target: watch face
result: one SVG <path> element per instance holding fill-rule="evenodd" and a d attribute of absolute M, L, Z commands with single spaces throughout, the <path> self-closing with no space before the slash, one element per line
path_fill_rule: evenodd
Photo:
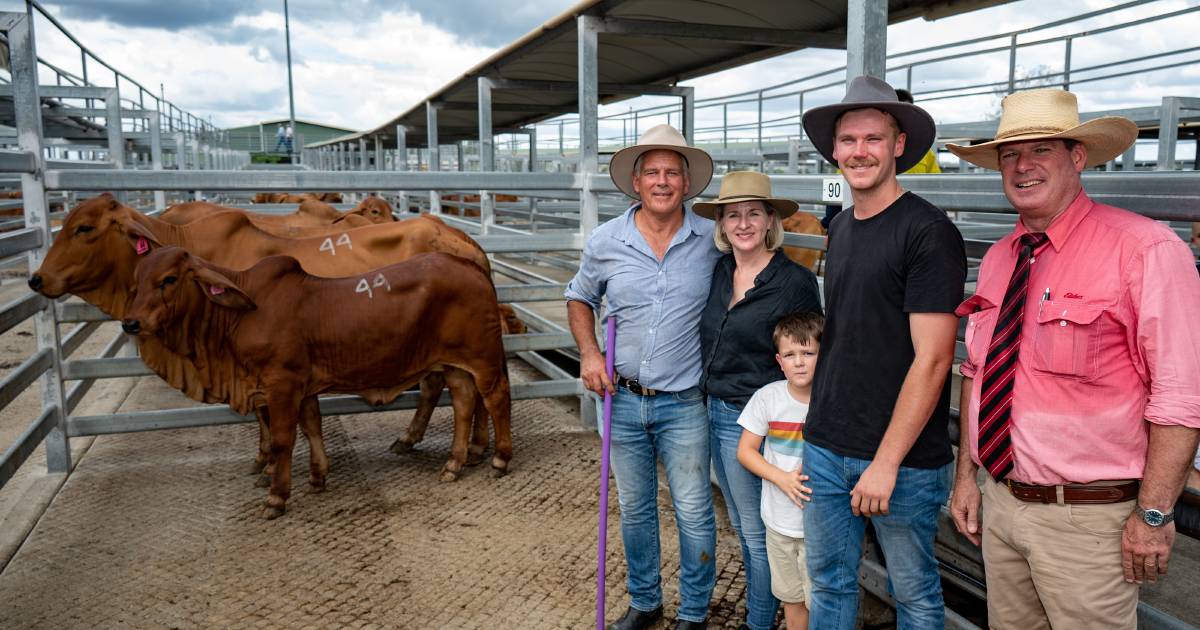
<path fill-rule="evenodd" d="M 1158 527 L 1164 524 L 1164 514 L 1158 510 L 1154 509 L 1146 509 L 1144 513 L 1143 519 L 1145 523 L 1153 527 Z"/>

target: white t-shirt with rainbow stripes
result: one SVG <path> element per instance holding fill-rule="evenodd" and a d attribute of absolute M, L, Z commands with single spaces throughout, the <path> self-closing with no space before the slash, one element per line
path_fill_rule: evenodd
<path fill-rule="evenodd" d="M 794 399 L 787 389 L 787 380 L 780 380 L 762 387 L 753 395 L 739 417 L 738 424 L 754 434 L 765 437 L 763 455 L 767 462 L 785 471 L 792 471 L 801 467 L 803 448 L 803 431 L 809 405 Z M 803 511 L 774 484 L 764 479 L 761 500 L 761 516 L 766 526 L 781 534 L 795 538 L 803 538 Z"/>

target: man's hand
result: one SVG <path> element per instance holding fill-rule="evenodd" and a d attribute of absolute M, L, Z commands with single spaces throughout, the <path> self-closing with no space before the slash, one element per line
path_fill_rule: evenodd
<path fill-rule="evenodd" d="M 981 500 L 981 493 L 974 477 L 959 476 L 956 480 L 950 502 L 950 510 L 957 530 L 975 545 L 979 546 L 981 542 L 979 515 Z"/>
<path fill-rule="evenodd" d="M 594 392 L 600 396 L 604 395 L 605 390 L 615 395 L 616 390 L 605 369 L 605 360 L 603 355 L 599 353 L 583 353 L 581 357 L 581 378 L 586 389 Z"/>
<path fill-rule="evenodd" d="M 1175 526 L 1174 522 L 1155 528 L 1148 525 L 1135 513 L 1131 513 L 1125 525 L 1122 537 L 1122 562 L 1125 581 L 1140 584 L 1144 581 L 1157 582 L 1158 576 L 1167 574 L 1168 562 L 1175 535 Z"/>
<path fill-rule="evenodd" d="M 801 468 L 791 471 L 780 471 L 771 481 L 791 500 L 798 506 L 803 509 L 805 502 L 811 501 L 812 489 L 802 483 L 809 480 L 809 476 L 802 473 Z"/>
<path fill-rule="evenodd" d="M 868 466 L 851 492 L 851 506 L 854 516 L 876 516 L 888 514 L 888 502 L 895 486 L 898 468 L 882 464 L 877 459 Z"/>

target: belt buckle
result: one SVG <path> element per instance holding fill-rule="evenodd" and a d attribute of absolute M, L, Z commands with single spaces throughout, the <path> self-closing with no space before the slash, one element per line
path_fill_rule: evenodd
<path fill-rule="evenodd" d="M 652 396 L 656 394 L 655 390 L 642 386 L 636 379 L 627 379 L 627 387 L 634 393 L 643 396 Z"/>

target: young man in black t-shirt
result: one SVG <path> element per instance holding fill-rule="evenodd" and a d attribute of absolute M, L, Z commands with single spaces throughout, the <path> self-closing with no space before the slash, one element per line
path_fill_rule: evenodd
<path fill-rule="evenodd" d="M 854 628 L 858 592 L 857 575 L 866 517 L 870 517 L 885 555 L 901 628 L 943 628 L 944 604 L 933 548 L 938 514 L 950 491 L 952 457 L 948 433 L 949 373 L 953 360 L 957 321 L 954 310 L 962 298 L 966 261 L 962 237 L 943 211 L 901 187 L 895 176 L 922 159 L 932 142 L 936 129 L 929 115 L 917 106 L 899 102 L 891 85 L 870 77 L 854 78 L 842 103 L 809 110 L 804 116 L 805 132 L 825 158 L 841 167 L 855 204 L 833 220 L 828 246 L 825 287 L 827 320 L 805 433 L 804 471 L 810 478 L 812 500 L 805 510 L 807 560 L 812 586 L 810 628 Z"/>

